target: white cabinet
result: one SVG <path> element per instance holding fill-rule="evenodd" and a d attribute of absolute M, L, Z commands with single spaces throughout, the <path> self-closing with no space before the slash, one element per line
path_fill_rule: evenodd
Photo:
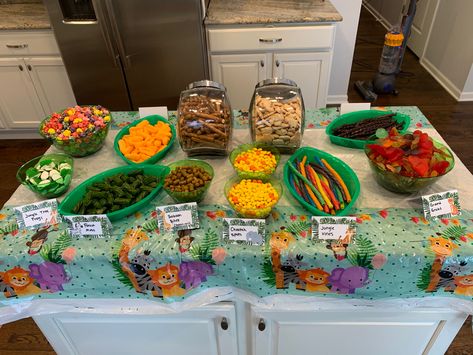
<path fill-rule="evenodd" d="M 290 79 L 296 82 L 300 87 L 304 100 L 305 106 L 308 108 L 320 107 L 321 105 L 325 106 L 328 83 L 328 74 L 330 71 L 330 53 L 326 52 L 313 52 L 309 53 L 274 53 L 274 59 L 273 76 Z"/>
<path fill-rule="evenodd" d="M 1 121 L 0 125 L 4 130 L 13 129 L 37 129 L 39 122 L 48 114 L 66 107 L 75 105 L 76 101 L 63 63 L 52 32 L 48 31 L 5 31 L 0 34 L 0 117 Z"/>
<path fill-rule="evenodd" d="M 466 318 L 466 314 L 442 310 L 376 311 L 372 309 L 360 307 L 360 310 L 342 311 L 286 311 L 268 310 L 253 308 L 251 319 L 252 346 L 254 354 L 263 355 L 323 354 L 340 355 L 347 354 L 382 355 L 396 355 L 443 354 L 446 350 Z"/>
<path fill-rule="evenodd" d="M 45 114 L 25 63 L 22 59 L 14 58 L 0 58 L 0 103 L 5 121 L 5 126 L 12 128 L 24 128 L 37 127 L 40 120 L 44 118 Z"/>
<path fill-rule="evenodd" d="M 56 352 L 60 355 L 70 354 L 81 355 L 99 354 L 104 355 L 154 354 L 193 355 L 238 355 L 235 312 L 233 304 L 219 304 L 210 306 L 202 307 L 180 313 L 174 313 L 167 315 L 139 315 L 125 314 L 121 315 L 103 314 L 63 313 L 33 317 L 35 321 L 48 339 Z"/>
<path fill-rule="evenodd" d="M 301 89 L 306 108 L 316 108 L 325 107 L 326 103 L 331 62 L 335 26 L 330 24 L 321 26 L 286 26 L 242 27 L 235 26 L 225 27 L 209 27 L 208 34 L 212 80 L 221 82 L 227 89 L 233 109 L 248 109 L 251 97 L 256 83 L 262 80 L 274 77 L 283 77 L 295 81 Z"/>
<path fill-rule="evenodd" d="M 272 59 L 271 54 L 263 53 L 256 53 L 254 54 L 239 54 L 217 55 L 212 55 L 212 76 L 213 80 L 224 84 L 227 90 L 230 94 L 230 98 L 233 109 L 248 109 L 253 91 L 255 86 L 258 82 L 271 76 L 272 66 Z"/>

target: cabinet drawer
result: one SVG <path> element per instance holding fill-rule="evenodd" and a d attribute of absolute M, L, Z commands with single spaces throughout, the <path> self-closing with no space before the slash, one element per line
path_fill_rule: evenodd
<path fill-rule="evenodd" d="M 21 32 L 13 31 L 2 31 L 0 34 L 0 55 L 17 56 L 42 55 L 50 55 L 52 54 L 57 55 L 60 53 L 52 31 L 25 31 Z"/>
<path fill-rule="evenodd" d="M 208 33 L 210 50 L 212 53 L 217 52 L 253 51 L 258 50 L 265 51 L 269 50 L 314 49 L 329 49 L 333 47 L 334 25 L 324 25 L 322 26 L 304 26 L 288 27 L 226 28 L 219 28 L 209 29 Z"/>

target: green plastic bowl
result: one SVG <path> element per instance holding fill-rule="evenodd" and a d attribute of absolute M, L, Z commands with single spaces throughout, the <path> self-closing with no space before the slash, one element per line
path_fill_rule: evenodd
<path fill-rule="evenodd" d="M 60 196 L 65 193 L 68 189 L 70 185 L 72 179 L 73 171 L 73 160 L 70 156 L 65 154 L 58 153 L 56 154 L 48 154 L 41 156 L 36 157 L 21 166 L 18 170 L 16 176 L 17 180 L 22 184 L 35 193 L 45 198 L 52 198 Z M 71 166 L 71 170 L 69 174 L 63 177 L 65 183 L 54 188 L 44 189 L 40 189 L 35 185 L 31 183 L 26 180 L 26 172 L 29 168 L 34 166 L 41 161 L 47 159 L 51 159 L 58 165 L 61 163 L 67 163 Z"/>
<path fill-rule="evenodd" d="M 245 179 L 236 176 L 227 181 L 224 187 L 224 193 L 227 200 L 232 209 L 240 216 L 246 218 L 252 218 L 261 219 L 265 218 L 270 214 L 272 209 L 277 203 L 281 197 L 283 193 L 283 189 L 282 185 L 277 179 L 271 178 L 265 182 L 270 183 L 278 193 L 278 200 L 272 205 L 265 208 L 258 209 L 254 208 L 238 208 L 229 198 L 229 193 L 231 188 L 236 184 Z"/>
<path fill-rule="evenodd" d="M 145 174 L 155 176 L 159 178 L 158 185 L 144 198 L 140 201 L 123 209 L 112 212 L 106 214 L 110 221 L 121 219 L 136 212 L 149 204 L 154 197 L 158 194 L 163 185 L 164 177 L 169 171 L 169 167 L 158 165 L 142 165 L 139 167 L 129 165 L 131 166 L 123 166 L 111 169 L 98 174 L 84 181 L 66 196 L 59 206 L 59 212 L 63 215 L 74 215 L 73 210 L 77 203 L 82 199 L 86 192 L 86 188 L 90 185 L 94 183 L 103 181 L 107 177 L 122 173 L 126 174 L 137 169 L 142 169 Z"/>
<path fill-rule="evenodd" d="M 315 156 L 321 159 L 325 159 L 340 176 L 345 183 L 351 195 L 351 201 L 347 204 L 343 210 L 337 211 L 335 215 L 340 216 L 345 216 L 350 212 L 359 196 L 360 190 L 360 184 L 357 176 L 355 173 L 346 163 L 330 154 L 314 148 L 308 147 L 302 147 L 295 152 L 289 159 L 288 162 L 294 163 L 295 160 L 302 160 L 305 155 L 308 161 L 313 161 Z M 314 215 L 319 216 L 332 216 L 307 203 L 303 198 L 298 195 L 296 191 L 291 185 L 289 179 L 289 174 L 292 173 L 289 166 L 287 162 L 284 167 L 284 181 L 286 186 L 294 197 L 303 207 Z"/>
<path fill-rule="evenodd" d="M 374 142 L 370 140 L 365 140 L 345 138 L 333 135 L 333 132 L 339 127 L 345 124 L 351 124 L 362 120 L 392 113 L 391 111 L 371 110 L 365 110 L 361 111 L 351 112 L 340 116 L 329 124 L 326 128 L 326 133 L 329 137 L 330 141 L 334 144 L 346 147 L 358 149 L 364 149 L 365 144 Z M 404 133 L 410 126 L 410 117 L 404 114 L 396 113 L 394 117 L 396 121 L 403 124 L 402 130 L 400 130 L 400 133 Z"/>
<path fill-rule="evenodd" d="M 166 175 L 166 177 L 174 170 L 178 167 L 200 167 L 210 175 L 211 180 L 202 187 L 196 190 L 189 192 L 180 192 L 172 191 L 164 187 L 164 189 L 169 196 L 175 201 L 180 203 L 191 202 L 199 202 L 203 200 L 209 188 L 211 183 L 214 176 L 214 171 L 211 165 L 204 161 L 196 159 L 185 159 L 172 163 L 168 165 L 169 171 Z"/>
<path fill-rule="evenodd" d="M 49 137 L 43 130 L 43 127 L 48 123 L 52 116 L 51 114 L 40 123 L 39 130 L 39 134 L 48 141 L 55 147 L 60 150 L 73 157 L 84 157 L 93 154 L 102 148 L 104 144 L 112 122 L 112 120 L 106 123 L 105 127 L 99 129 L 93 132 L 90 132 L 87 136 L 70 139 L 66 141 Z M 67 109 L 64 109 L 58 112 L 62 113 Z M 84 105 L 83 107 L 91 106 L 95 105 Z"/>
<path fill-rule="evenodd" d="M 447 157 L 446 159 L 450 164 L 444 174 L 434 177 L 408 177 L 386 170 L 384 170 L 369 158 L 370 149 L 365 146 L 365 152 L 367 156 L 371 169 L 378 184 L 388 190 L 396 193 L 407 194 L 416 193 L 433 184 L 452 170 L 455 164 L 454 157 L 451 151 L 444 145 L 436 140 L 432 139 L 434 146 L 446 153 Z"/>
<path fill-rule="evenodd" d="M 157 115 L 150 115 L 138 120 L 137 120 L 121 129 L 116 136 L 114 142 L 114 149 L 118 156 L 122 159 L 128 164 L 132 165 L 151 164 L 155 163 L 164 157 L 173 145 L 176 137 L 176 133 L 175 128 L 168 120 L 161 116 Z M 171 130 L 171 138 L 167 146 L 163 149 L 148 159 L 142 162 L 138 163 L 132 161 L 126 158 L 122 153 L 119 148 L 118 142 L 121 140 L 124 135 L 128 135 L 130 128 L 135 126 L 145 120 L 146 120 L 152 125 L 156 125 L 160 121 L 165 123 L 169 125 Z"/>
<path fill-rule="evenodd" d="M 280 155 L 278 149 L 263 143 L 252 143 L 248 144 L 244 144 L 239 146 L 232 151 L 229 157 L 230 161 L 238 176 L 243 179 L 253 179 L 268 180 L 270 177 L 276 170 L 280 160 Z M 238 155 L 253 148 L 260 148 L 266 151 L 270 152 L 275 156 L 276 160 L 276 166 L 271 171 L 257 172 L 251 172 L 243 171 L 235 167 L 235 160 L 238 156 Z"/>

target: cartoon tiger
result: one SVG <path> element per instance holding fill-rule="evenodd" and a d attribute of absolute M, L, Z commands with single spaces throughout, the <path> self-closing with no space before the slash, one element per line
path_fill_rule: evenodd
<path fill-rule="evenodd" d="M 298 270 L 298 274 L 301 282 L 296 285 L 296 289 L 304 290 L 310 292 L 330 292 L 330 290 L 327 286 L 329 283 L 328 277 L 331 275 L 329 273 L 320 268 L 314 268 L 316 269 L 302 270 Z"/>
<path fill-rule="evenodd" d="M 151 275 L 152 281 L 160 287 L 162 291 L 163 297 L 170 297 L 183 296 L 186 292 L 186 290 L 180 287 L 179 271 L 178 267 L 168 262 L 166 265 L 155 270 L 150 270 L 149 273 Z"/>
<path fill-rule="evenodd" d="M 4 272 L 0 272 L 0 286 L 1 290 L 5 295 L 7 297 L 12 297 L 16 295 L 26 295 L 30 294 L 41 293 L 41 289 L 33 284 L 34 279 L 30 277 L 29 272 L 22 268 L 18 266 Z"/>

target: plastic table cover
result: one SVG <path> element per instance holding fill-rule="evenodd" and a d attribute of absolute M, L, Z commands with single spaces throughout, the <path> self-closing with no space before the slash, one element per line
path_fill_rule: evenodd
<path fill-rule="evenodd" d="M 308 112 L 303 144 L 329 152 L 349 164 L 357 174 L 361 184 L 360 196 L 351 214 L 357 218 L 357 235 L 354 243 L 335 251 L 326 243 L 313 241 L 310 231 L 310 216 L 286 190 L 266 222 L 265 247 L 230 243 L 223 238 L 222 218 L 236 216 L 227 203 L 223 191 L 224 183 L 235 174 L 227 158 L 208 159 L 216 173 L 208 194 L 199 205 L 200 229 L 192 230 L 192 245 L 187 251 L 179 248 L 176 233 L 163 233 L 158 230 L 155 207 L 174 203 L 163 191 L 145 208 L 121 221 L 113 222 L 113 238 L 71 238 L 62 223 L 57 230 L 51 229 L 41 247 L 50 252 L 31 253 L 30 244 L 34 231 L 18 230 L 12 207 L 38 201 L 38 197 L 21 185 L 0 212 L 0 269 L 1 275 L 0 324 L 34 315 L 66 311 L 87 312 L 156 314 L 179 311 L 206 304 L 227 300 L 243 300 L 259 306 L 289 309 L 341 309 L 363 306 L 389 308 L 446 307 L 473 314 L 473 195 L 472 189 L 473 177 L 457 156 L 454 170 L 421 194 L 427 194 L 455 189 L 459 191 L 462 214 L 456 218 L 427 221 L 423 217 L 420 195 L 398 195 L 385 190 L 374 181 L 364 152 L 330 144 L 323 128 L 338 115 L 334 108 Z M 118 128 L 137 118 L 137 113 L 120 113 L 112 114 L 115 129 L 110 131 L 106 144 L 98 153 L 88 157 L 75 159 L 72 189 L 85 179 L 102 171 L 125 164 L 113 151 L 113 140 Z M 407 113 L 412 116 L 411 129 L 420 128 L 436 139 L 444 141 L 416 107 L 394 107 L 395 111 Z M 233 146 L 250 141 L 246 113 L 236 112 Z M 280 250 L 271 250 L 269 240 L 280 232 L 283 225 L 290 234 L 287 244 Z M 186 157 L 176 141 L 173 147 L 159 164 L 166 164 Z M 144 279 L 125 266 L 131 260 L 142 263 L 148 270 Z M 282 167 L 289 156 L 283 156 L 275 176 L 282 179 Z M 437 242 L 449 250 L 446 255 L 439 255 Z M 11 281 L 13 277 L 24 278 L 22 285 Z M 166 285 L 159 284 L 159 276 L 171 281 Z M 286 267 L 276 272 L 272 265 L 279 264 Z M 175 121 L 175 113 L 170 111 L 170 120 Z M 352 279 L 350 288 L 342 283 Z M 57 151 L 52 146 L 48 152 Z"/>

